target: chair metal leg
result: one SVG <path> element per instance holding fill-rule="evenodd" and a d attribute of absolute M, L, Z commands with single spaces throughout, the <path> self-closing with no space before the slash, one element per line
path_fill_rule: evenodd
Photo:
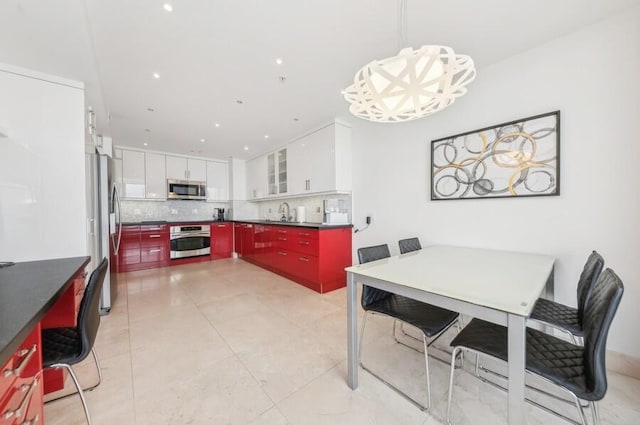
<path fill-rule="evenodd" d="M 100 364 L 96 353 L 95 348 L 92 348 L 91 352 L 95 362 L 96 367 L 98 374 L 98 382 L 94 385 L 83 390 L 86 391 L 91 391 L 101 384 L 102 380 L 102 374 Z"/>
<path fill-rule="evenodd" d="M 600 417 L 597 402 L 593 401 L 594 402 L 590 402 L 593 420 L 594 425 L 600 425 Z"/>
<path fill-rule="evenodd" d="M 85 398 L 81 387 L 75 374 L 75 373 L 70 365 L 62 363 L 57 363 L 48 367 L 53 369 L 61 368 L 65 368 L 69 373 L 75 385 L 82 404 L 87 421 L 87 425 L 91 425 L 91 421 L 90 416 Z"/>
<path fill-rule="evenodd" d="M 447 424 L 451 425 L 451 420 L 450 416 L 451 410 L 451 405 L 453 386 L 455 367 L 456 356 L 459 350 L 460 351 L 459 347 L 454 347 L 452 354 L 450 373 L 450 378 L 448 394 L 447 414 L 446 418 L 447 420 Z"/>
<path fill-rule="evenodd" d="M 584 410 L 581 404 L 580 403 L 578 398 L 574 395 L 574 399 L 579 415 L 582 425 L 587 425 L 586 416 L 585 418 Z"/>
<path fill-rule="evenodd" d="M 427 390 L 427 404 L 425 410 L 429 410 L 431 406 L 431 400 L 430 379 L 429 362 L 428 357 L 427 340 L 427 336 L 423 333 L 423 344 L 424 348 L 425 366 L 426 382 Z"/>

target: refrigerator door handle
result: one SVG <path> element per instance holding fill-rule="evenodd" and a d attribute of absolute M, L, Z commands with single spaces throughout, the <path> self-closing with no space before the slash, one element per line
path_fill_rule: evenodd
<path fill-rule="evenodd" d="M 113 189 L 113 196 L 112 201 L 114 204 L 114 210 L 117 208 L 118 219 L 117 220 L 116 225 L 118 229 L 118 235 L 117 244 L 113 241 L 115 247 L 113 252 L 117 255 L 119 251 L 119 247 L 121 242 L 122 233 L 121 218 L 121 202 L 118 190 L 116 185 L 114 182 Z M 114 237 L 115 231 L 112 235 L 112 239 Z"/>

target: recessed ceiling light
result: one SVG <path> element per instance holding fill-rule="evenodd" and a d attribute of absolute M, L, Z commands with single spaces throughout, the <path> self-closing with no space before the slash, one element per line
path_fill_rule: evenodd
<path fill-rule="evenodd" d="M 152 112 L 156 111 L 155 110 L 154 108 L 147 108 L 147 111 Z"/>
<path fill-rule="evenodd" d="M 205 141 L 205 139 L 203 138 L 199 140 L 201 141 L 199 142 L 204 143 Z"/>
<path fill-rule="evenodd" d="M 244 103 L 243 100 L 236 100 L 236 103 L 239 104 L 243 104 Z"/>
<path fill-rule="evenodd" d="M 166 2 L 163 6 L 163 7 L 166 11 L 171 12 L 173 11 L 173 8 L 171 4 L 167 3 Z"/>
<path fill-rule="evenodd" d="M 278 77 L 280 82 L 283 83 L 285 83 L 287 78 L 286 76 L 282 75 Z"/>
<path fill-rule="evenodd" d="M 294 116 L 293 121 L 298 122 L 299 120 L 299 118 L 295 117 Z"/>
<path fill-rule="evenodd" d="M 219 123 L 215 123 L 215 127 L 218 128 L 220 127 L 220 124 Z"/>
<path fill-rule="evenodd" d="M 283 62 L 284 61 L 280 58 L 277 58 L 275 61 L 277 65 L 281 65 Z"/>
<path fill-rule="evenodd" d="M 265 135 L 264 138 L 267 139 L 269 138 L 269 135 Z"/>
<path fill-rule="evenodd" d="M 341 90 L 340 93 L 342 95 L 344 95 L 346 93 L 345 90 Z"/>
<path fill-rule="evenodd" d="M 244 148 L 245 151 L 248 151 L 249 149 L 248 145 L 247 147 L 246 145 Z"/>
<path fill-rule="evenodd" d="M 159 79 L 160 77 L 159 73 L 155 72 L 154 74 L 153 72 L 153 76 L 155 79 Z"/>
<path fill-rule="evenodd" d="M 151 130 L 147 128 L 146 127 L 145 132 L 150 132 Z"/>
<path fill-rule="evenodd" d="M 146 142 L 143 143 L 144 146 L 148 146 L 148 143 Z"/>

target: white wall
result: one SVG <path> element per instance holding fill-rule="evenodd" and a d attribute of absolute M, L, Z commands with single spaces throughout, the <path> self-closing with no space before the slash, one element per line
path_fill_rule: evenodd
<path fill-rule="evenodd" d="M 636 127 L 640 121 L 640 7 L 618 16 L 478 71 L 477 80 L 470 85 L 468 94 L 448 109 L 428 118 L 401 124 L 376 124 L 353 119 L 354 225 L 363 224 L 365 214 L 374 213 L 374 222 L 369 229 L 354 236 L 354 248 L 386 242 L 397 253 L 397 239 L 418 235 L 424 244 L 449 244 L 543 253 L 557 257 L 555 297 L 561 302 L 576 306 L 575 288 L 583 263 L 591 250 L 597 249 L 625 283 L 625 295 L 613 325 L 608 348 L 640 358 L 640 337 L 636 327 L 640 320 L 640 309 L 635 306 L 640 297 L 640 268 L 638 264 L 640 249 L 640 187 L 640 140 Z M 430 140 L 558 109 L 561 110 L 561 195 L 556 197 L 433 202 L 429 200 L 430 176 Z"/>
<path fill-rule="evenodd" d="M 87 238 L 84 139 L 84 90 L 82 84 L 21 69 L 8 65 L 0 64 L 0 127 L 6 128 L 9 137 L 0 139 L 0 261 L 22 261 L 87 255 Z"/>

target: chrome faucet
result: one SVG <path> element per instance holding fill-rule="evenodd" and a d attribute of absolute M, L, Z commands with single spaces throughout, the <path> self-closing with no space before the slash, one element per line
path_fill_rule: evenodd
<path fill-rule="evenodd" d="M 290 220 L 290 207 L 288 203 L 286 202 L 281 203 L 281 204 L 278 209 L 278 213 L 282 214 L 280 221 L 286 222 Z M 286 215 L 284 212 L 284 207 L 286 207 Z"/>

